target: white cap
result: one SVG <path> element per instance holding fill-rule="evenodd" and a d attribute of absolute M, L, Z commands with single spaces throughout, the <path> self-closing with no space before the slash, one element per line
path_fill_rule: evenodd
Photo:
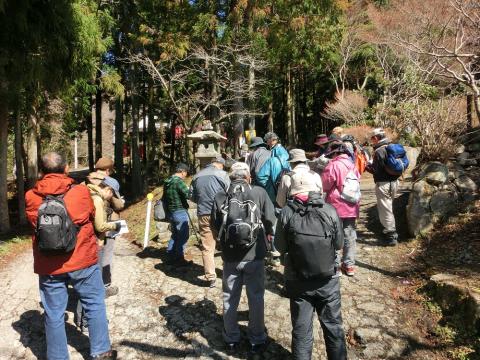
<path fill-rule="evenodd" d="M 381 135 L 381 136 L 385 136 L 385 132 L 383 128 L 376 128 L 372 130 L 371 137 Z"/>
<path fill-rule="evenodd" d="M 231 172 L 241 170 L 246 170 L 249 174 L 250 170 L 249 167 L 246 163 L 242 162 L 236 162 L 231 166 L 230 170 Z"/>

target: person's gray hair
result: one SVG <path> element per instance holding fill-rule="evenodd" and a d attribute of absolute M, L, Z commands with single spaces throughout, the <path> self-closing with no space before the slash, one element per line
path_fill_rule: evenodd
<path fill-rule="evenodd" d="M 248 170 L 244 169 L 235 169 L 230 172 L 229 176 L 232 181 L 239 180 L 248 180 L 250 177 L 250 173 Z"/>
<path fill-rule="evenodd" d="M 279 140 L 279 138 L 277 134 L 273 132 L 270 132 L 266 133 L 264 137 L 264 141 L 267 142 L 269 140 Z"/>
<path fill-rule="evenodd" d="M 67 164 L 66 158 L 62 155 L 56 152 L 50 152 L 42 156 L 41 161 L 40 167 L 43 174 L 48 174 L 53 173 L 64 174 Z"/>

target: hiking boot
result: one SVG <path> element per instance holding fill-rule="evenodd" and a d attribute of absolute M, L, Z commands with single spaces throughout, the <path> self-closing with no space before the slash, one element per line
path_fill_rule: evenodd
<path fill-rule="evenodd" d="M 343 272 L 344 273 L 348 276 L 353 276 L 355 275 L 355 271 L 354 267 L 350 265 L 342 264 L 341 268 Z"/>
<path fill-rule="evenodd" d="M 237 353 L 238 351 L 238 345 L 240 345 L 236 342 L 232 342 L 230 343 L 225 343 L 226 351 L 227 354 L 229 355 L 233 355 Z"/>
<path fill-rule="evenodd" d="M 110 351 L 97 355 L 92 358 L 94 360 L 113 360 L 117 359 L 117 351 L 115 350 L 110 350 Z"/>
<path fill-rule="evenodd" d="M 270 253 L 270 255 L 274 258 L 279 258 L 281 255 L 281 253 L 276 250 L 272 250 Z"/>
<path fill-rule="evenodd" d="M 384 246 L 396 246 L 398 243 L 398 235 L 395 231 L 393 232 L 389 232 L 384 234 L 385 237 L 384 238 L 382 242 Z"/>
<path fill-rule="evenodd" d="M 280 257 L 273 257 L 271 256 L 266 259 L 267 266 L 268 265 L 270 265 L 274 267 L 278 267 L 282 265 L 281 264 Z"/>
<path fill-rule="evenodd" d="M 266 345 L 265 343 L 260 343 L 262 344 L 252 344 L 250 349 L 249 352 L 249 357 L 257 357 L 261 355 L 265 351 Z"/>
<path fill-rule="evenodd" d="M 119 291 L 118 287 L 110 285 L 105 288 L 105 297 L 107 298 L 111 296 L 117 295 Z"/>

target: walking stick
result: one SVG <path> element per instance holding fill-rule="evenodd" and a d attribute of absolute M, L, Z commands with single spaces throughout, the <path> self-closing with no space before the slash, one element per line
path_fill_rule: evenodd
<path fill-rule="evenodd" d="M 187 209 L 187 213 L 190 224 L 197 241 L 196 247 L 203 248 L 203 246 L 197 232 L 194 224 L 191 218 L 190 214 Z"/>

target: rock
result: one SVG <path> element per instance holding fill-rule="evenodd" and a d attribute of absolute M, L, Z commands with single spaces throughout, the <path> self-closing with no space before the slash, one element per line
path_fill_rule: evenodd
<path fill-rule="evenodd" d="M 404 147 L 407 154 L 407 156 L 409 160 L 409 165 L 406 171 L 406 173 L 410 173 L 416 166 L 418 157 L 420 153 L 420 149 L 418 148 L 406 146 Z"/>
<path fill-rule="evenodd" d="M 465 174 L 465 171 L 462 166 L 461 166 L 457 163 L 449 161 L 447 164 L 447 166 L 449 170 L 449 180 L 452 181 L 456 179 Z"/>
<path fill-rule="evenodd" d="M 456 150 L 457 155 L 458 154 L 462 154 L 461 153 L 465 152 L 465 146 L 461 144 L 461 145 L 458 146 Z"/>
<path fill-rule="evenodd" d="M 467 164 L 471 159 L 471 154 L 468 152 L 463 152 L 457 156 L 457 160 L 459 165 L 466 166 Z"/>
<path fill-rule="evenodd" d="M 354 330 L 354 337 L 357 342 L 364 345 L 373 340 L 375 340 L 379 338 L 381 334 L 379 328 L 358 328 Z"/>
<path fill-rule="evenodd" d="M 465 175 L 463 175 L 454 180 L 454 184 L 457 188 L 463 200 L 468 201 L 473 201 L 478 190 L 478 188 L 476 184 L 472 179 Z"/>
<path fill-rule="evenodd" d="M 439 162 L 430 162 L 425 165 L 420 172 L 418 179 L 424 179 L 429 183 L 435 185 L 440 185 L 446 182 L 448 178 L 448 172 L 449 174 L 448 168 L 446 165 Z"/>
<path fill-rule="evenodd" d="M 465 151 L 461 153 L 457 156 L 457 160 L 460 162 L 465 160 L 469 158 L 470 157 L 470 153 Z"/>
<path fill-rule="evenodd" d="M 480 332 L 480 294 L 471 290 L 466 286 L 462 285 L 461 277 L 454 275 L 442 273 L 431 276 L 429 286 L 431 287 L 433 296 L 443 310 L 449 313 L 453 313 L 458 314 L 459 321 L 463 321 L 464 328 L 468 331 L 476 333 Z"/>
<path fill-rule="evenodd" d="M 431 198 L 430 203 L 430 209 L 436 216 L 443 217 L 453 212 L 456 208 L 456 203 L 458 199 L 458 195 L 455 189 L 451 187 L 449 189 L 447 186 L 447 189 L 436 192 Z"/>
<path fill-rule="evenodd" d="M 435 187 L 429 184 L 425 180 L 421 180 L 414 183 L 407 207 L 407 219 L 409 231 L 412 236 L 416 236 L 423 232 L 428 231 L 433 227 L 433 218 L 430 209 L 430 201 L 435 191 Z"/>
<path fill-rule="evenodd" d="M 462 162 L 464 163 L 461 163 L 461 165 L 466 166 L 476 166 L 478 163 L 476 159 L 467 159 Z"/>
<path fill-rule="evenodd" d="M 478 143 L 473 143 L 468 145 L 468 150 L 472 152 L 480 152 L 480 142 L 476 142 Z"/>

